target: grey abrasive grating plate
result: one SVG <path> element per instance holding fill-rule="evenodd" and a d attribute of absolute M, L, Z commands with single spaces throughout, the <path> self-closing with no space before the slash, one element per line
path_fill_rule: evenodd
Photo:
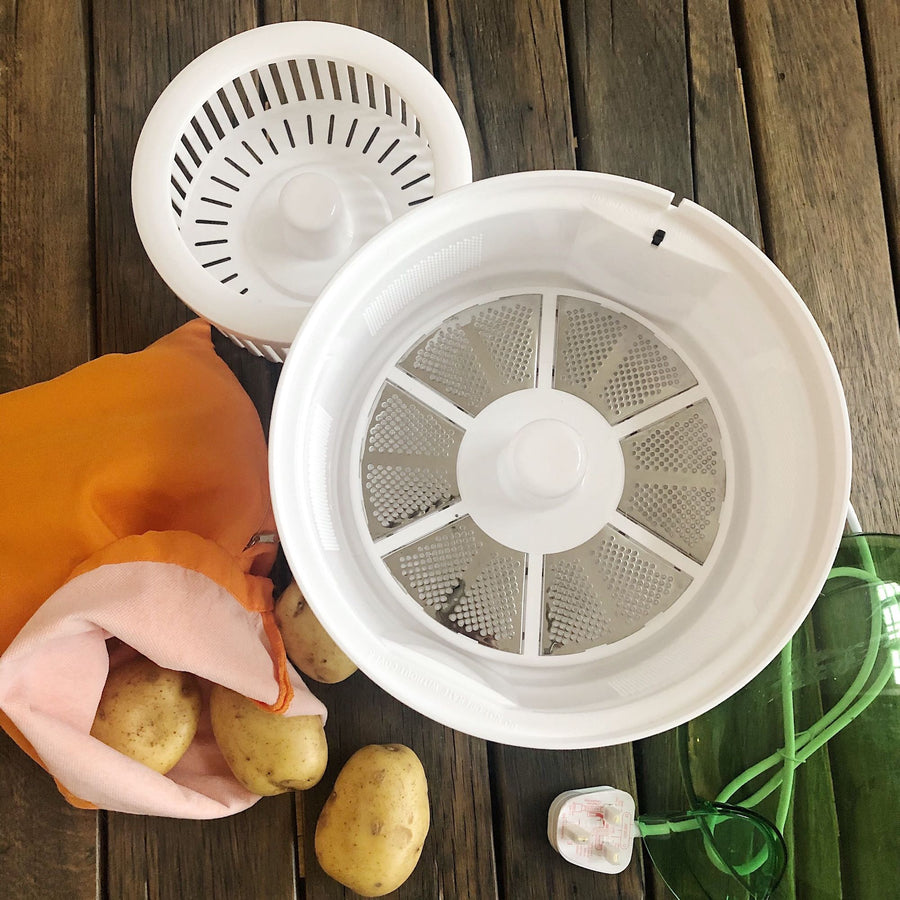
<path fill-rule="evenodd" d="M 720 429 L 712 406 L 685 360 L 652 329 L 601 297 L 544 291 L 501 296 L 476 303 L 447 318 L 403 353 L 381 388 L 368 419 L 360 469 L 367 528 L 384 562 L 405 593 L 438 623 L 485 646 L 519 655 L 532 646 L 541 656 L 577 653 L 628 637 L 672 605 L 684 593 L 713 548 L 725 497 L 726 476 Z M 574 466 L 571 479 L 551 488 L 528 482 L 529 439 L 551 449 L 558 438 L 561 455 L 536 459 L 548 471 Z M 460 482 L 492 484 L 499 483 L 496 503 L 487 491 L 460 489 Z M 493 438 L 481 434 L 512 434 L 508 449 L 492 455 Z M 521 538 L 523 520 L 548 534 Z M 608 448 L 592 456 L 592 441 Z M 594 498 L 591 484 L 605 485 Z"/>

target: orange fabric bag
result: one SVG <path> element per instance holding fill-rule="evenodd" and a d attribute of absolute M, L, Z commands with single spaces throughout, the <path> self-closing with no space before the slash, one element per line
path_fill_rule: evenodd
<path fill-rule="evenodd" d="M 276 551 L 271 543 L 254 543 L 254 536 L 274 530 L 268 486 L 265 441 L 256 410 L 229 369 L 214 352 L 208 325 L 195 320 L 137 354 L 104 356 L 51 381 L 0 396 L 0 725 L 55 778 L 62 792 L 76 805 L 171 816 L 210 818 L 240 811 L 259 799 L 236 783 L 216 746 L 205 713 L 196 740 L 177 766 L 164 777 L 93 739 L 89 733 L 110 664 L 107 640 L 112 637 L 166 667 L 190 672 L 243 693 L 271 709 L 291 715 L 326 713 L 288 664 L 272 611 L 272 585 L 268 577 Z"/>

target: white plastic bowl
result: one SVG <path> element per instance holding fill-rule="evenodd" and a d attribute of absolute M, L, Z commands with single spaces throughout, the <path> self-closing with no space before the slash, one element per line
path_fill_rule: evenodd
<path fill-rule="evenodd" d="M 270 471 L 278 529 L 292 570 L 320 621 L 358 666 L 392 695 L 437 721 L 482 738 L 529 747 L 572 748 L 616 744 L 664 731 L 709 709 L 748 682 L 773 658 L 803 620 L 829 571 L 848 507 L 851 444 L 845 402 L 834 363 L 810 313 L 784 276 L 757 248 L 717 216 L 687 200 L 674 206 L 668 191 L 623 178 L 586 172 L 537 172 L 490 179 L 451 192 L 389 226 L 351 259 L 324 290 L 288 355 L 276 396 L 270 442 Z M 654 550 L 676 561 L 692 583 L 673 603 L 627 637 L 577 654 L 541 655 L 533 641 L 519 654 L 487 647 L 435 621 L 401 586 L 382 559 L 387 549 L 420 539 L 429 531 L 429 515 L 405 525 L 407 537 L 375 541 L 366 513 L 360 463 L 375 398 L 386 379 L 398 379 L 397 362 L 440 322 L 482 298 L 533 291 L 598 296 L 632 315 L 687 361 L 699 384 L 688 397 L 709 400 L 718 424 L 727 479 L 715 540 L 704 561 L 690 560 L 647 536 Z M 539 572 L 531 555 L 523 621 L 536 629 L 541 615 L 528 607 Z M 432 515 L 444 526 L 456 515 L 452 506 Z M 462 496 L 461 512 L 476 498 Z"/>

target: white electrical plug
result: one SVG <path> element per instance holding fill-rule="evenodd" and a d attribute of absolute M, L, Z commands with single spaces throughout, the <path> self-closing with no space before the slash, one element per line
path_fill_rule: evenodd
<path fill-rule="evenodd" d="M 621 873 L 629 864 L 632 858 L 634 839 L 639 835 L 635 823 L 635 802 L 629 793 L 607 786 L 601 786 L 567 791 L 557 796 L 551 805 L 548 816 L 548 837 L 552 846 L 569 862 L 582 867 L 610 874 Z"/>

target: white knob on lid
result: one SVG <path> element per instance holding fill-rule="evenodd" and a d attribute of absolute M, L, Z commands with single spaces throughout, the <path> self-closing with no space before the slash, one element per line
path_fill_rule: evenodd
<path fill-rule="evenodd" d="M 334 180 L 319 172 L 304 172 L 293 177 L 284 185 L 279 196 L 279 209 L 283 222 L 283 233 L 287 246 L 299 255 L 312 259 L 323 259 L 333 256 L 347 248 L 352 238 L 352 224 L 340 191 Z"/>

